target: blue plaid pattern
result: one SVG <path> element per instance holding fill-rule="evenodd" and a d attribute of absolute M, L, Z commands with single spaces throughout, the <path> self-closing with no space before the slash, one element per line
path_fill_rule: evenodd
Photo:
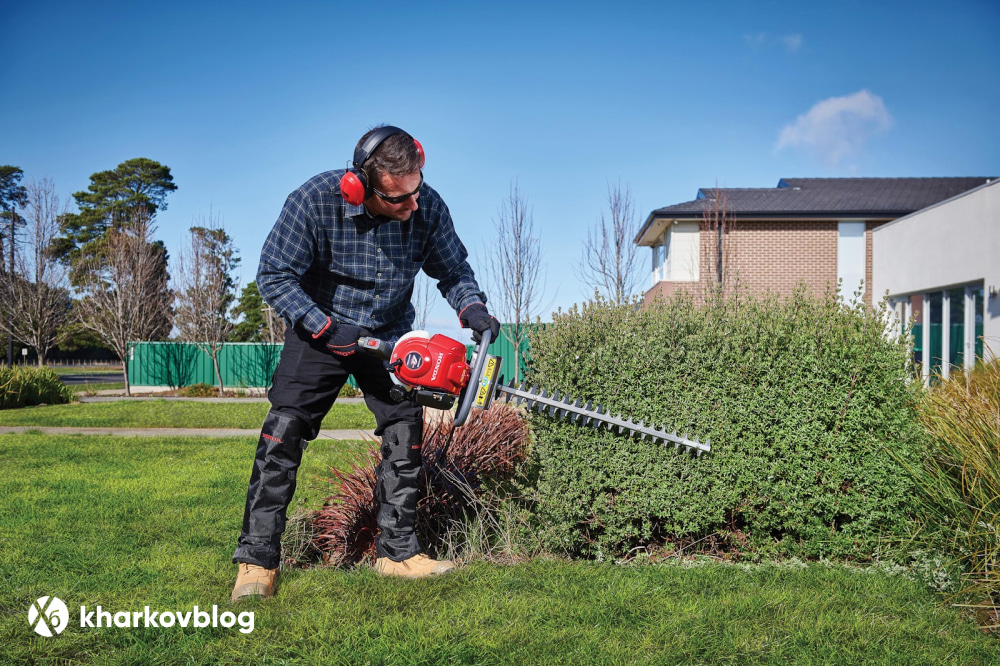
<path fill-rule="evenodd" d="M 322 330 L 329 316 L 333 322 L 359 325 L 388 340 L 411 330 L 415 315 L 411 300 L 415 276 L 420 269 L 438 282 L 438 289 L 457 313 L 473 302 L 486 302 L 468 262 L 468 252 L 457 235 L 448 208 L 438 193 L 425 183 L 420 187 L 419 208 L 406 223 L 369 215 L 363 206 L 351 206 L 340 196 L 339 183 L 346 170 L 333 170 L 317 175 L 288 196 L 278 220 L 265 241 L 256 278 L 260 295 L 286 320 L 315 334 Z"/>

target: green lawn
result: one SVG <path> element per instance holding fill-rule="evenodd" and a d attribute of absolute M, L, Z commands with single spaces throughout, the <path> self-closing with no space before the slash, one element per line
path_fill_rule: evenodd
<path fill-rule="evenodd" d="M 0 426 L 79 427 L 116 427 L 131 428 L 154 427 L 222 428 L 259 429 L 270 407 L 266 402 L 235 402 L 219 403 L 163 400 L 135 401 L 123 401 L 39 406 L 20 409 L 0 410 Z M 337 402 L 322 424 L 324 429 L 375 429 L 375 418 L 363 403 Z"/>
<path fill-rule="evenodd" d="M 99 374 L 122 373 L 122 366 L 120 365 L 92 366 L 56 366 L 50 365 L 46 367 L 52 370 L 58 375 L 88 375 Z"/>
<path fill-rule="evenodd" d="M 277 598 L 235 607 L 255 614 L 252 634 L 224 628 L 79 628 L 79 606 L 108 611 L 190 611 L 193 605 L 225 612 L 236 568 L 231 563 L 256 438 L 120 438 L 26 434 L 0 436 L 0 663 L 340 663 L 473 664 L 818 663 L 979 664 L 1000 662 L 999 644 L 914 581 L 874 571 L 837 566 L 619 565 L 541 561 L 510 567 L 477 562 L 441 579 L 410 581 L 384 580 L 369 570 L 308 569 L 283 572 Z M 323 478 L 329 466 L 344 467 L 361 444 L 321 440 L 310 444 L 300 476 L 299 506 L 315 507 L 330 490 Z M 42 595 L 58 595 L 70 608 L 70 627 L 51 639 L 37 636 L 26 622 L 29 605 Z"/>
<path fill-rule="evenodd" d="M 72 387 L 79 395 L 96 395 L 97 391 L 108 390 L 124 390 L 124 382 L 110 383 L 91 383 L 76 385 Z"/>

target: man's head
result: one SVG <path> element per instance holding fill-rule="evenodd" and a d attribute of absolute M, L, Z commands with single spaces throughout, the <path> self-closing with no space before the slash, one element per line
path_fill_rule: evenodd
<path fill-rule="evenodd" d="M 365 200 L 364 204 L 370 213 L 401 221 L 409 220 L 412 215 L 419 207 L 418 201 L 419 191 L 422 184 L 422 174 L 419 171 L 396 177 L 388 173 L 383 173 L 380 183 L 374 187 L 372 196 Z"/>
<path fill-rule="evenodd" d="M 422 149 L 412 136 L 398 128 L 383 125 L 374 128 L 366 133 L 359 141 L 355 150 L 355 157 L 363 158 L 363 163 L 354 165 L 364 171 L 373 186 L 377 187 L 384 175 L 401 176 L 419 172 L 423 165 L 423 156 Z M 368 155 L 364 156 L 365 144 L 378 135 L 387 131 L 392 132 L 379 142 L 375 148 L 368 147 Z"/>
<path fill-rule="evenodd" d="M 423 164 L 422 149 L 412 136 L 397 128 L 387 128 L 397 130 L 380 141 L 361 164 L 355 164 L 365 175 L 368 185 L 364 203 L 371 213 L 403 221 L 407 220 L 418 207 L 417 199 L 422 181 L 421 168 Z M 364 155 L 366 142 L 370 142 L 378 134 L 384 134 L 387 127 L 381 126 L 372 129 L 361 138 L 355 150 L 355 157 Z"/>

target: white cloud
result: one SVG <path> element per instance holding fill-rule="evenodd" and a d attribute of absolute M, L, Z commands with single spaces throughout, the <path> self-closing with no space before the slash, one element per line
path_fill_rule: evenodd
<path fill-rule="evenodd" d="M 829 164 L 836 166 L 843 158 L 861 153 L 871 137 L 887 130 L 891 125 L 892 119 L 882 99 L 866 89 L 849 95 L 829 98 L 816 103 L 810 110 L 782 129 L 775 150 L 779 151 L 786 148 L 802 148 L 812 151 Z"/>
<path fill-rule="evenodd" d="M 802 47 L 804 41 L 802 35 L 797 33 L 778 37 L 772 37 L 763 31 L 756 33 L 749 33 L 742 35 L 745 42 L 751 49 L 758 50 L 778 46 L 782 46 L 790 53 L 795 53 Z"/>
<path fill-rule="evenodd" d="M 799 50 L 803 43 L 803 39 L 801 34 L 794 34 L 790 35 L 787 35 L 780 38 L 785 47 L 790 53 L 794 53 Z"/>

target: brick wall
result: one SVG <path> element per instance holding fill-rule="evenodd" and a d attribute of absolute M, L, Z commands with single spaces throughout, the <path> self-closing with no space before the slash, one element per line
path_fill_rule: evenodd
<path fill-rule="evenodd" d="M 801 282 L 814 292 L 821 293 L 829 283 L 835 285 L 837 278 L 837 222 L 771 221 L 739 221 L 724 240 L 724 281 L 729 287 L 738 279 L 743 287 L 753 292 L 770 291 L 789 295 Z M 715 283 L 717 271 L 716 257 L 717 239 L 714 230 L 703 229 L 700 235 L 700 282 L 661 282 L 646 293 L 645 300 L 649 302 L 658 295 L 668 296 L 681 289 L 687 289 L 699 294 Z M 870 223 L 866 233 L 868 248 L 868 260 L 866 268 L 866 282 L 871 283 L 871 229 L 878 225 Z"/>

